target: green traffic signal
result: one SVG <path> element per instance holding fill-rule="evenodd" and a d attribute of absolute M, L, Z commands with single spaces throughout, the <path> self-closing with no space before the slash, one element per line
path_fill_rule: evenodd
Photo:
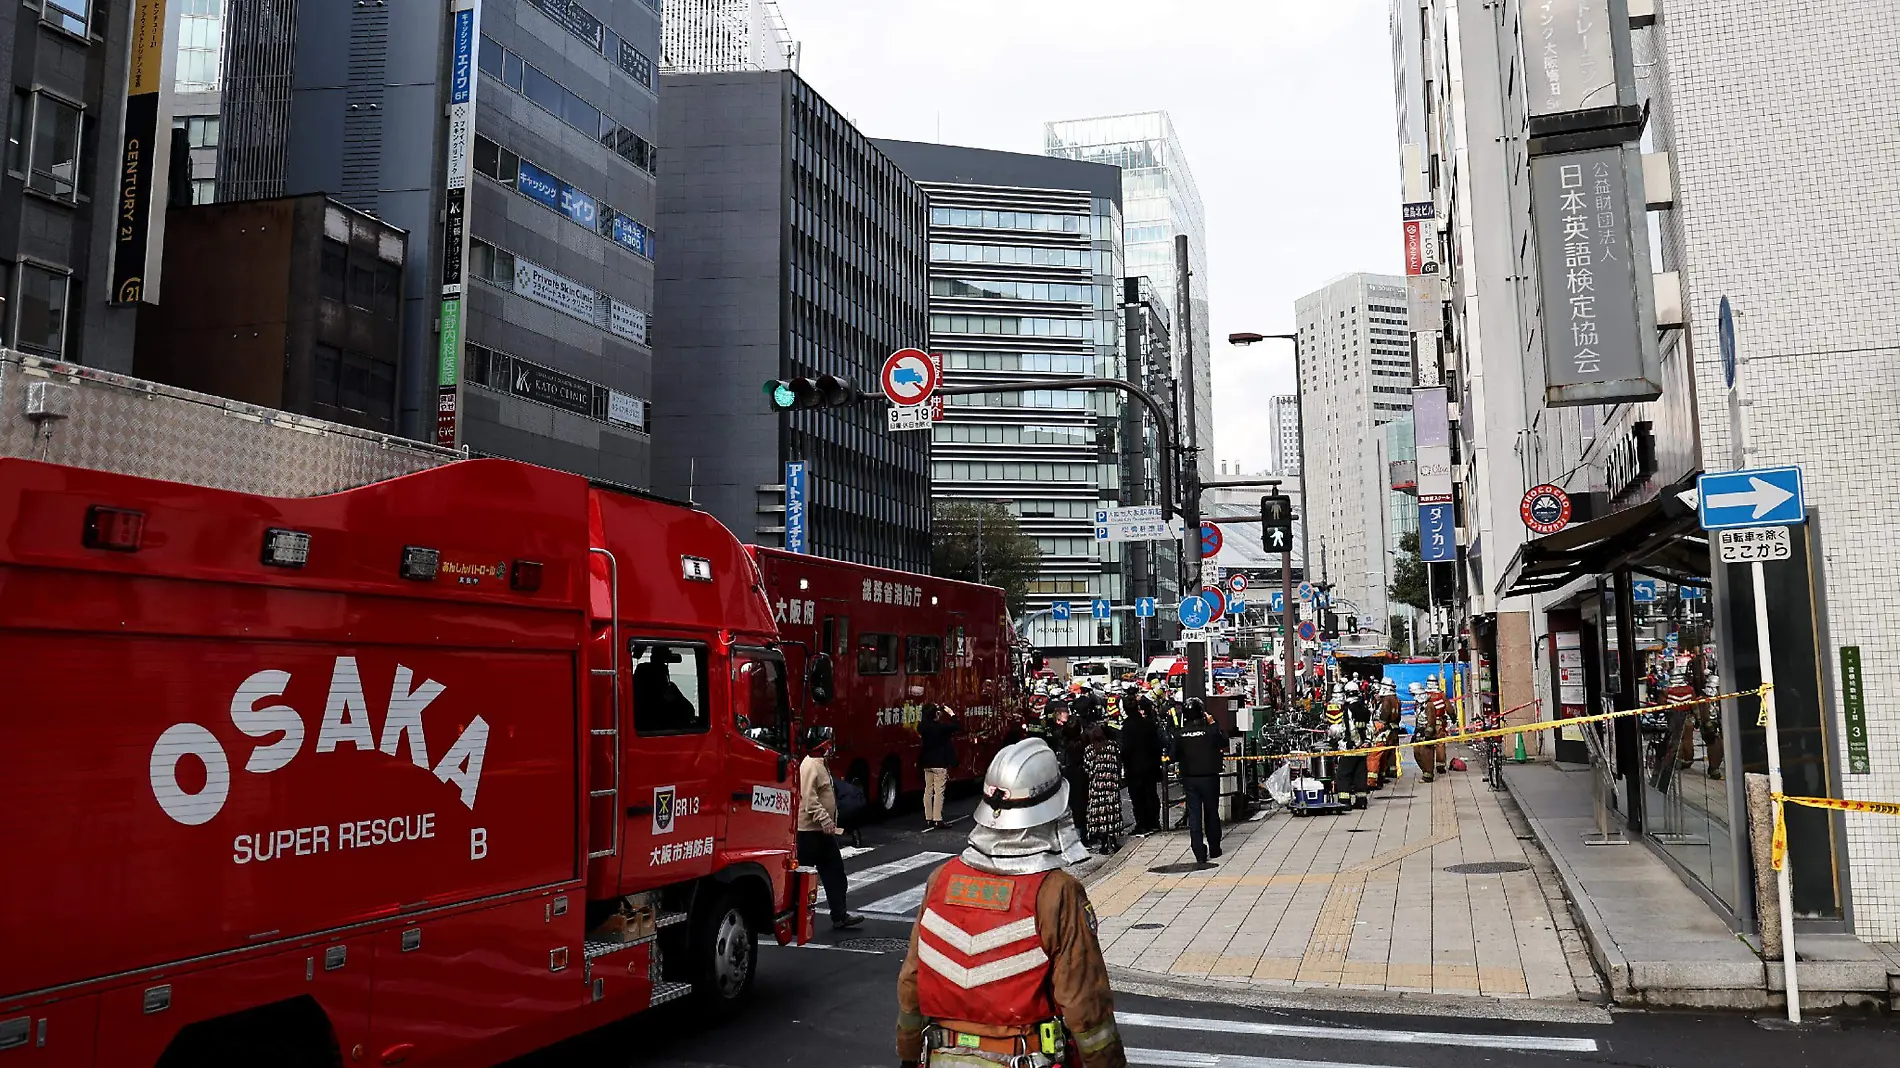
<path fill-rule="evenodd" d="M 762 387 L 773 411 L 781 411 L 841 407 L 856 403 L 861 395 L 854 385 L 841 377 L 827 374 L 815 377 L 801 377 L 790 380 L 768 380 Z"/>
<path fill-rule="evenodd" d="M 764 390 L 774 411 L 786 411 L 792 409 L 797 399 L 791 383 L 783 380 L 767 381 L 764 385 Z"/>

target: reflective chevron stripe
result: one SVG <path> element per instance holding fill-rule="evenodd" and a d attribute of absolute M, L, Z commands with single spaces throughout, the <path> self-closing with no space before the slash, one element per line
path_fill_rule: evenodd
<path fill-rule="evenodd" d="M 979 934 L 971 934 L 932 909 L 926 908 L 921 921 L 923 928 L 963 954 L 973 956 L 996 950 L 1015 942 L 1035 937 L 1037 933 L 1036 918 L 1031 916 Z"/>
<path fill-rule="evenodd" d="M 949 982 L 965 990 L 970 990 L 1032 971 L 1048 963 L 1049 959 L 1039 944 L 1025 952 L 970 968 L 959 965 L 927 942 L 920 939 L 917 944 L 919 962 Z"/>

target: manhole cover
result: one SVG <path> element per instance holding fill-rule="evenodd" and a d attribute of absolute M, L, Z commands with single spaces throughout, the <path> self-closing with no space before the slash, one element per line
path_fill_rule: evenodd
<path fill-rule="evenodd" d="M 1163 929 L 1165 925 L 1157 923 L 1138 923 L 1131 926 L 1131 930 L 1158 930 Z"/>
<path fill-rule="evenodd" d="M 1204 870 L 1201 865 L 1195 862 L 1184 862 L 1154 867 L 1147 870 L 1151 873 L 1158 874 L 1185 874 Z"/>
<path fill-rule="evenodd" d="M 907 940 L 888 938 L 855 938 L 836 943 L 841 947 L 854 950 L 884 953 L 889 952 L 908 952 L 909 944 Z"/>
<path fill-rule="evenodd" d="M 1472 875 L 1497 874 L 1530 870 L 1530 864 L 1514 861 L 1487 861 L 1456 864 L 1442 869 L 1448 873 Z"/>

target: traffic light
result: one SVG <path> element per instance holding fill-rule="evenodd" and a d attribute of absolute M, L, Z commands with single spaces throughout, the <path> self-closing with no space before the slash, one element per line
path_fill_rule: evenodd
<path fill-rule="evenodd" d="M 1293 512 L 1290 498 L 1284 495 L 1273 494 L 1261 497 L 1261 509 L 1263 528 L 1263 546 L 1269 552 L 1290 553 L 1292 546 L 1292 532 Z"/>
<path fill-rule="evenodd" d="M 763 390 L 773 411 L 783 411 L 839 407 L 856 403 L 860 398 L 860 392 L 853 384 L 840 376 L 826 374 L 813 377 L 802 377 L 789 380 L 774 380 L 765 382 Z"/>
<path fill-rule="evenodd" d="M 1322 613 L 1321 639 L 1326 640 L 1337 640 L 1340 636 L 1339 613 L 1328 610 Z"/>

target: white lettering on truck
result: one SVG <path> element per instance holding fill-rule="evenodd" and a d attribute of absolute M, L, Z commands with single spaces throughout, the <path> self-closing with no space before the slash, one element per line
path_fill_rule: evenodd
<path fill-rule="evenodd" d="M 405 742 L 413 765 L 430 771 L 422 713 L 446 688 L 428 678 L 414 684 L 414 671 L 398 664 L 379 743 L 372 734 L 368 707 L 355 657 L 337 656 L 315 748 L 318 753 L 332 752 L 341 744 L 394 756 Z M 197 827 L 219 814 L 231 790 L 230 760 L 216 735 L 198 723 L 182 722 L 168 727 L 155 742 L 148 766 L 154 798 L 166 814 L 181 824 Z M 258 704 L 283 695 L 291 679 L 289 671 L 265 670 L 250 675 L 234 691 L 229 709 L 234 727 L 257 740 L 280 735 L 273 743 L 254 747 L 243 765 L 246 773 L 267 774 L 287 766 L 301 752 L 306 732 L 304 717 L 287 704 Z M 458 787 L 460 802 L 472 811 L 477 796 L 489 731 L 487 722 L 477 714 L 432 770 L 438 781 Z M 297 829 L 241 836 L 233 856 L 263 859 L 298 851 Z M 178 765 L 187 756 L 195 757 L 204 767 L 204 785 L 189 793 L 179 781 Z M 364 822 L 370 836 L 389 840 L 389 825 L 412 816 Z M 433 814 L 428 814 L 429 833 L 406 834 L 407 826 L 395 833 L 411 838 L 433 837 Z M 345 842 L 339 824 L 338 848 L 384 842 Z M 312 837 L 305 840 L 305 849 L 319 851 Z"/>

